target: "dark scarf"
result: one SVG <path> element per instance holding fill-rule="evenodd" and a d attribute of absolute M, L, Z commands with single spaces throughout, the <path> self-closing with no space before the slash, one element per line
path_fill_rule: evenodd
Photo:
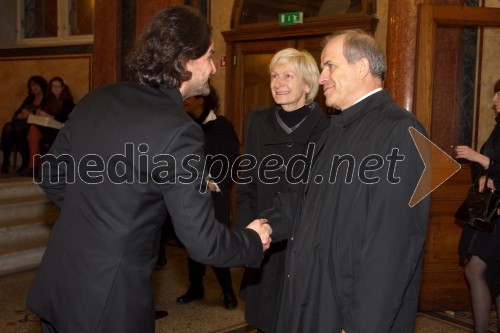
<path fill-rule="evenodd" d="M 284 111 L 279 105 L 278 108 L 278 114 L 281 119 L 288 127 L 292 128 L 304 119 L 310 113 L 312 109 L 310 106 L 311 104 L 309 105 L 305 105 L 298 109 L 291 112 Z"/>
<path fill-rule="evenodd" d="M 197 118 L 195 118 L 192 114 L 188 113 L 189 116 L 197 123 L 201 126 L 202 126 L 204 121 L 207 117 L 209 114 L 211 110 L 207 110 L 205 108 L 201 115 Z"/>

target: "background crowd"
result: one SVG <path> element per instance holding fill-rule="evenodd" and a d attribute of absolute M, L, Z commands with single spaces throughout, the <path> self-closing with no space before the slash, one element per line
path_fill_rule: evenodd
<path fill-rule="evenodd" d="M 27 95 L 19 107 L 14 113 L 10 122 L 4 124 L 2 131 L 1 142 L 3 157 L 1 172 L 8 173 L 12 167 L 11 159 L 13 163 L 18 156 L 12 156 L 12 152 L 16 151 L 20 153 L 22 160 L 20 167 L 15 171 L 19 174 L 32 177 L 36 172 L 39 167 L 41 153 L 46 153 L 54 141 L 59 129 L 31 122 L 30 115 L 34 115 L 55 120 L 63 125 L 66 121 L 75 104 L 70 89 L 65 83 L 62 77 L 56 76 L 50 79 L 48 83 L 45 78 L 39 75 L 34 75 L 29 78 L 27 82 Z"/>

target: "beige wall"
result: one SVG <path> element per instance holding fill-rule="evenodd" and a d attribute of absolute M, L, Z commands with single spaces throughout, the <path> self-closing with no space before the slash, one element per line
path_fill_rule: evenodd
<path fill-rule="evenodd" d="M 85 94 L 89 91 L 90 83 L 90 73 L 91 55 L 82 55 L 80 56 L 54 56 L 48 57 L 10 58 L 2 58 L 0 61 L 0 76 L 3 82 L 0 86 L 0 130 L 6 122 L 9 122 L 14 112 L 20 105 L 27 95 L 27 81 L 31 75 L 41 75 L 48 81 L 54 76 L 59 76 L 63 78 L 70 88 L 74 97 L 76 102 Z"/>
<path fill-rule="evenodd" d="M 495 124 L 495 114 L 492 101 L 493 93 L 493 86 L 500 77 L 500 60 L 498 55 L 500 54 L 500 28 L 485 28 L 481 61 L 482 65 L 478 71 L 480 78 L 479 116 L 476 121 L 479 121 L 477 147 L 480 147 L 489 136 Z M 485 0 L 485 7 L 493 7 L 500 8 L 500 1 L 496 0 Z"/>
<path fill-rule="evenodd" d="M 379 20 L 375 34 L 375 38 L 380 45 L 381 45 L 384 50 L 386 50 L 387 33 L 388 13 L 388 8 L 389 0 L 377 0 L 377 8 L 376 15 Z"/>

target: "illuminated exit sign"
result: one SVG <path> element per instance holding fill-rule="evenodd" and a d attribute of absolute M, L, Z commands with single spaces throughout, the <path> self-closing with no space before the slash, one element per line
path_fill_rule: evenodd
<path fill-rule="evenodd" d="M 299 23 L 303 23 L 303 12 L 291 12 L 289 13 L 283 13 L 279 14 L 279 24 L 281 25 L 294 24 Z"/>

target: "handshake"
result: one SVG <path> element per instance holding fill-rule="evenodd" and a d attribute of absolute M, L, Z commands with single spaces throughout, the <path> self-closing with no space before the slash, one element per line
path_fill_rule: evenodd
<path fill-rule="evenodd" d="M 263 247 L 263 251 L 267 250 L 270 246 L 272 239 L 271 240 L 272 229 L 268 223 L 267 225 L 267 219 L 257 219 L 253 221 L 245 228 L 247 228 L 251 229 L 258 233 L 261 239 Z"/>

